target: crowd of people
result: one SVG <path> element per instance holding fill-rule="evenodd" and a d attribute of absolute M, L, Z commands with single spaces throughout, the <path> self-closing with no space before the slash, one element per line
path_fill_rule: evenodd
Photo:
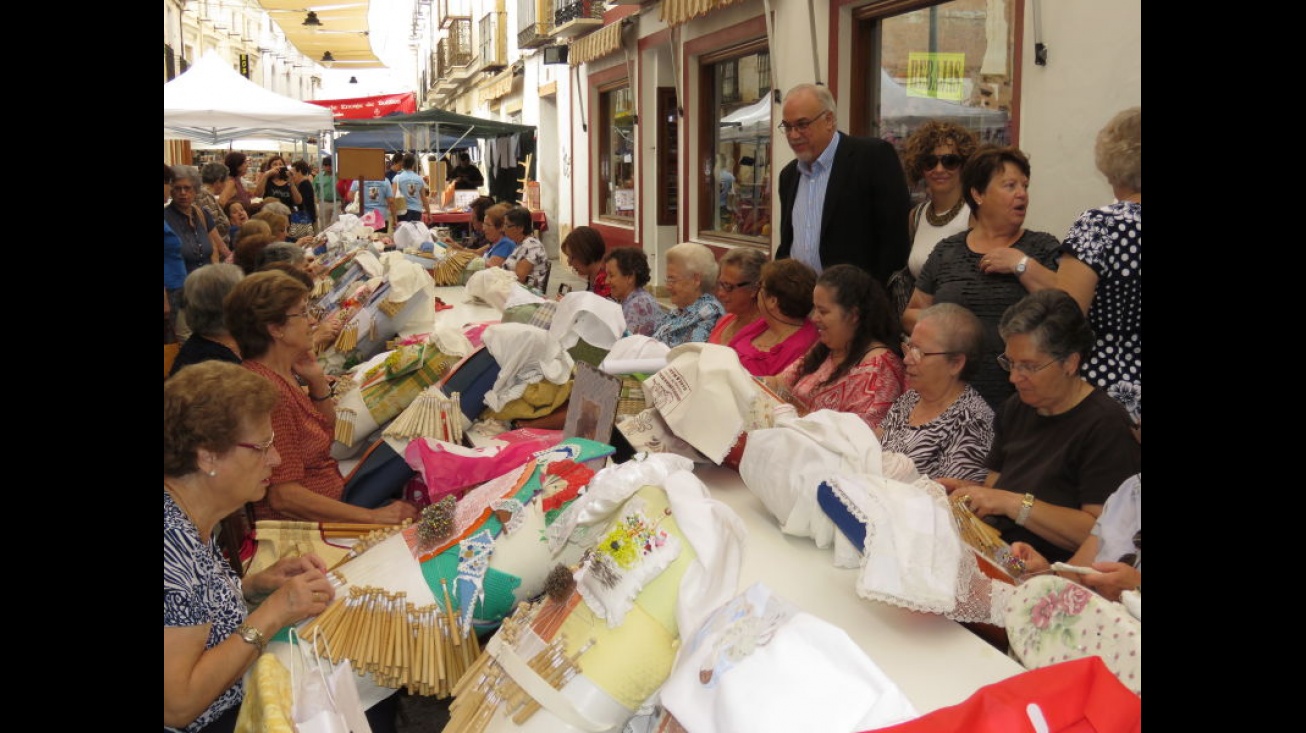
<path fill-rule="evenodd" d="M 649 256 L 639 247 L 609 247 L 595 227 L 577 226 L 560 244 L 564 260 L 591 292 L 620 304 L 628 331 L 668 345 L 702 342 L 733 348 L 745 369 L 803 414 L 824 409 L 856 414 L 888 450 L 901 454 L 999 532 L 1030 573 L 1047 573 L 1059 560 L 1089 565 L 1091 572 L 1072 576 L 1112 600 L 1141 585 L 1141 233 L 1141 108 L 1124 109 L 1101 129 L 1094 157 L 1116 200 L 1080 215 L 1063 238 L 1025 228 L 1032 164 L 1019 148 L 983 146 L 963 126 L 925 123 L 907 141 L 903 159 L 885 142 L 848 136 L 836 129 L 834 101 L 824 87 L 800 84 L 785 95 L 780 129 L 797 158 L 780 173 L 780 245 L 775 254 L 740 246 L 720 255 L 701 243 L 684 242 L 665 251 L 663 305 L 652 289 Z M 220 560 L 213 527 L 246 504 L 256 517 L 391 524 L 419 515 L 396 491 L 357 497 L 330 454 L 334 419 L 333 387 L 314 353 L 341 325 L 317 321 L 308 301 L 313 282 L 301 241 L 290 238 L 288 215 L 312 210 L 312 202 L 345 194 L 304 167 L 270 156 L 252 192 L 244 187 L 246 156 L 233 152 L 218 166 L 165 166 L 165 338 L 185 339 L 165 388 L 165 641 L 165 699 L 165 724 L 190 731 L 229 714 L 240 698 L 240 676 L 268 634 L 323 609 L 333 594 L 313 556 L 279 564 L 258 577 L 238 578 Z M 466 238 L 440 244 L 475 254 L 479 266 L 505 268 L 524 286 L 545 293 L 550 264 L 525 207 L 476 198 Z M 365 182 L 364 207 L 404 194 L 408 221 L 428 205 L 410 153 L 400 157 L 393 181 Z M 911 208 L 908 187 L 920 183 L 926 199 Z M 216 672 L 199 685 L 193 672 L 200 664 Z"/>

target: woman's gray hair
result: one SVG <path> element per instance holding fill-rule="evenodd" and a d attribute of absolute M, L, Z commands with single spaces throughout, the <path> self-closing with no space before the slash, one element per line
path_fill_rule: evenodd
<path fill-rule="evenodd" d="M 262 269 L 264 265 L 273 262 L 284 261 L 297 266 L 305 261 L 306 255 L 303 248 L 295 243 L 287 242 L 275 242 L 262 249 L 258 256 L 256 269 Z"/>
<path fill-rule="evenodd" d="M 225 164 L 216 162 L 212 162 L 204 165 L 200 171 L 202 182 L 207 185 L 217 183 L 222 181 L 229 177 L 229 172 Z"/>
<path fill-rule="evenodd" d="M 682 267 L 689 276 L 697 275 L 700 279 L 701 293 L 711 293 L 715 290 L 719 269 L 715 256 L 709 248 L 701 244 L 690 242 L 685 242 L 676 245 L 667 250 L 666 257 L 668 263 L 675 263 Z"/>
<path fill-rule="evenodd" d="M 221 335 L 227 333 L 224 318 L 223 304 L 226 297 L 244 276 L 244 272 L 235 264 L 219 263 L 199 267 L 187 276 L 184 283 L 185 317 L 188 325 L 195 333 L 205 336 Z"/>
<path fill-rule="evenodd" d="M 937 324 L 942 348 L 956 356 L 965 357 L 965 362 L 959 376 L 963 380 L 969 381 L 979 369 L 982 353 L 984 330 L 982 322 L 972 311 L 958 304 L 949 302 L 939 302 L 922 310 L 917 319 L 918 324 L 928 319 Z"/>
<path fill-rule="evenodd" d="M 202 179 L 198 169 L 191 165 L 178 164 L 173 166 L 173 170 L 175 178 L 174 183 L 181 180 L 189 180 L 197 189 L 202 183 Z"/>
<path fill-rule="evenodd" d="M 265 200 L 259 211 L 266 211 L 280 214 L 289 218 L 292 213 L 290 207 L 277 200 Z"/>
<path fill-rule="evenodd" d="M 761 250 L 747 247 L 736 247 L 726 252 L 719 262 L 719 267 L 730 265 L 739 269 L 743 281 L 755 285 L 760 281 L 762 267 L 768 260 L 767 254 Z"/>
<path fill-rule="evenodd" d="M 1065 291 L 1058 289 L 1045 289 L 1030 294 L 1006 309 L 999 323 L 999 333 L 1004 341 L 1015 335 L 1028 335 L 1039 350 L 1059 360 L 1063 360 L 1074 354 L 1079 354 L 1081 366 L 1087 359 L 1095 342 L 1094 333 L 1077 301 Z"/>

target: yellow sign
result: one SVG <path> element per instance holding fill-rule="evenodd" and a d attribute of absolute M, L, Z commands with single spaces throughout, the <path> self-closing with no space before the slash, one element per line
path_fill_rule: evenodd
<path fill-rule="evenodd" d="M 965 53 L 956 53 L 909 52 L 906 92 L 909 97 L 926 97 L 959 102 L 963 100 L 965 72 Z"/>

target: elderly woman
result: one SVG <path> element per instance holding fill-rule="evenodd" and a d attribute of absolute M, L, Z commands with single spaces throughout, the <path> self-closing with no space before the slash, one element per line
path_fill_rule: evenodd
<path fill-rule="evenodd" d="M 588 226 L 578 226 L 569 233 L 560 246 L 561 251 L 571 269 L 579 276 L 585 279 L 587 284 L 587 291 L 606 298 L 611 296 L 611 287 L 608 282 L 604 261 L 607 248 L 602 236 L 596 229 Z"/>
<path fill-rule="evenodd" d="M 618 247 L 609 252 L 604 261 L 608 282 L 611 287 L 611 298 L 621 305 L 628 332 L 633 335 L 651 336 L 663 314 L 662 308 L 652 294 L 645 289 L 651 278 L 647 257 L 641 248 L 633 247 Z"/>
<path fill-rule="evenodd" d="M 988 473 L 984 463 L 993 441 L 993 411 L 967 380 L 977 371 L 984 326 L 972 312 L 954 303 L 938 303 L 922 311 L 911 337 L 903 339 L 903 359 L 908 390 L 896 400 L 877 431 L 883 449 L 907 455 L 921 474 L 934 478 L 945 477 L 982 481 Z"/>
<path fill-rule="evenodd" d="M 762 267 L 767 261 L 767 256 L 763 251 L 750 248 L 737 247 L 726 252 L 719 262 L 720 271 L 716 283 L 715 294 L 726 313 L 720 318 L 707 339 L 709 343 L 728 345 L 741 328 L 756 323 L 761 316 L 757 299 Z"/>
<path fill-rule="evenodd" d="M 674 308 L 661 318 L 651 337 L 672 347 L 689 342 L 705 342 L 717 322 L 724 313 L 724 308 L 712 294 L 718 274 L 718 266 L 712 251 L 702 244 L 687 242 L 673 246 L 666 253 L 667 271 L 665 282 Z"/>
<path fill-rule="evenodd" d="M 225 186 L 228 175 L 226 166 L 220 163 L 214 162 L 203 165 L 199 170 L 202 184 L 197 193 L 196 203 L 215 220 L 219 234 L 229 246 L 228 235 L 231 224 L 224 207 L 219 202 L 219 198 Z"/>
<path fill-rule="evenodd" d="M 974 228 L 940 241 L 926 259 L 902 321 L 904 330 L 910 334 L 921 311 L 936 302 L 954 302 L 972 311 L 985 324 L 985 338 L 978 371 L 971 383 L 995 411 L 1014 391 L 995 361 L 1003 346 L 996 330 L 1003 311 L 1033 290 L 1055 286 L 1058 243 L 1054 235 L 1025 229 L 1030 169 L 1028 158 L 1017 148 L 988 147 L 972 155 L 962 169 L 963 196 L 977 216 Z M 1030 267 L 1033 262 L 1043 267 Z"/>
<path fill-rule="evenodd" d="M 242 236 L 237 242 L 232 260 L 233 264 L 239 266 L 246 275 L 251 274 L 257 270 L 264 250 L 275 243 L 290 244 L 277 239 L 271 234 L 256 233 L 250 235 Z M 268 215 L 266 211 L 259 215 Z"/>
<path fill-rule="evenodd" d="M 483 223 L 483 233 L 490 247 L 484 252 L 485 268 L 501 267 L 508 257 L 516 248 L 516 241 L 508 237 L 504 231 L 507 225 L 506 214 L 510 207 L 506 204 L 496 204 L 486 210 Z"/>
<path fill-rule="evenodd" d="M 1141 334 L 1141 106 L 1118 112 L 1098 134 L 1095 148 L 1096 165 L 1113 189 L 1114 203 L 1085 212 L 1073 223 L 1062 245 L 1056 285 L 1072 295 L 1086 313 L 1097 339 L 1086 363 L 1084 375 L 1125 407 L 1135 421 L 1141 420 Z"/>
<path fill-rule="evenodd" d="M 1015 386 L 1019 399 L 1008 400 L 996 413 L 994 443 L 985 463 L 989 472 L 982 486 L 960 480 L 939 480 L 951 491 L 961 491 L 971 509 L 980 517 L 989 517 L 1006 542 L 1025 542 L 1051 561 L 1065 561 L 1086 539 L 1107 498 L 1124 480 L 1141 471 L 1141 448 L 1131 431 L 1131 420 L 1122 406 L 1080 376 L 1080 367 L 1093 346 L 1094 335 L 1076 301 L 1064 291 L 1049 288 L 1027 296 L 1004 312 L 999 329 L 1007 345 L 999 360 Z"/>
<path fill-rule="evenodd" d="M 869 273 L 853 265 L 842 264 L 825 269 L 817 279 L 813 292 L 812 318 L 820 339 L 801 359 L 796 360 L 776 377 L 767 379 L 767 384 L 777 388 L 804 414 L 821 408 L 856 414 L 873 429 L 877 427 L 903 389 L 903 362 L 897 351 L 900 331 L 892 315 L 884 289 Z"/>
<path fill-rule="evenodd" d="M 171 374 L 175 375 L 182 367 L 210 360 L 224 361 L 238 364 L 241 360 L 238 346 L 225 325 L 223 306 L 226 297 L 245 274 L 237 265 L 220 263 L 198 269 L 188 276 L 185 283 L 187 321 L 192 333 L 182 345 L 172 367 Z"/>
<path fill-rule="evenodd" d="M 174 180 L 171 186 L 171 202 L 164 209 L 164 221 L 181 240 L 181 252 L 188 274 L 203 265 L 225 258 L 230 251 L 222 237 L 215 220 L 196 203 L 199 191 L 202 185 L 198 171 L 192 166 L 179 165 L 174 167 Z"/>
<path fill-rule="evenodd" d="M 546 280 L 548 273 L 548 255 L 541 241 L 532 235 L 532 223 L 530 210 L 522 206 L 513 206 L 505 213 L 504 234 L 516 244 L 513 251 L 500 266 L 514 273 L 518 281 L 530 289 L 542 293 L 547 284 Z"/>
<path fill-rule="evenodd" d="M 486 196 L 482 196 L 473 200 L 470 205 L 471 216 L 468 223 L 468 230 L 462 243 L 455 242 L 451 237 L 443 240 L 446 245 L 452 250 L 467 250 L 482 256 L 488 249 L 491 243 L 484 232 L 484 222 L 486 213 L 495 203 L 493 198 Z"/>
<path fill-rule="evenodd" d="M 808 351 L 817 340 L 819 335 L 813 322 L 807 317 L 813 306 L 812 298 L 817 276 L 810 266 L 798 260 L 788 258 L 766 263 L 760 270 L 756 300 L 761 317 L 738 331 L 728 345 L 735 349 L 743 366 L 754 376 L 771 376 L 779 373 Z"/>
<path fill-rule="evenodd" d="M 271 384 L 237 365 L 215 360 L 188 366 L 164 384 L 165 455 L 163 508 L 164 580 L 164 730 L 232 730 L 244 695 L 243 676 L 279 629 L 324 611 L 335 595 L 322 560 L 311 554 L 283 559 L 261 572 L 241 579 L 219 552 L 214 529 L 221 519 L 267 493 L 267 482 L 282 458 L 275 447 L 271 416 L 279 395 Z"/>
<path fill-rule="evenodd" d="M 225 304 L 226 322 L 243 355 L 245 367 L 274 385 L 280 397 L 272 413 L 272 424 L 276 432 L 276 446 L 283 461 L 274 469 L 266 498 L 254 505 L 256 518 L 391 524 L 419 516 L 412 504 L 398 500 L 376 508 L 350 505 L 341 500 L 347 484 L 330 452 L 334 434 L 335 412 L 332 390 L 321 365 L 311 353 L 315 327 L 308 306 L 308 287 L 285 272 L 268 271 L 251 274 L 235 287 Z M 398 495 L 403 486 L 396 486 L 393 494 Z"/>
<path fill-rule="evenodd" d="M 234 249 L 241 226 L 250 220 L 250 216 L 244 205 L 236 199 L 231 199 L 223 208 L 229 222 L 228 231 L 224 238 L 230 248 Z"/>

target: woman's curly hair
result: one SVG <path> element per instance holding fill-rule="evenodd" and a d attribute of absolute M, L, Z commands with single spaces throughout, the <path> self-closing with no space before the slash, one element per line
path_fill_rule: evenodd
<path fill-rule="evenodd" d="M 932 153 L 936 147 L 950 143 L 954 145 L 958 153 L 963 159 L 963 163 L 979 148 L 979 141 L 975 133 L 966 128 L 954 123 L 931 120 L 915 130 L 906 140 L 904 152 L 904 169 L 908 177 L 909 187 L 921 178 L 920 157 Z"/>

